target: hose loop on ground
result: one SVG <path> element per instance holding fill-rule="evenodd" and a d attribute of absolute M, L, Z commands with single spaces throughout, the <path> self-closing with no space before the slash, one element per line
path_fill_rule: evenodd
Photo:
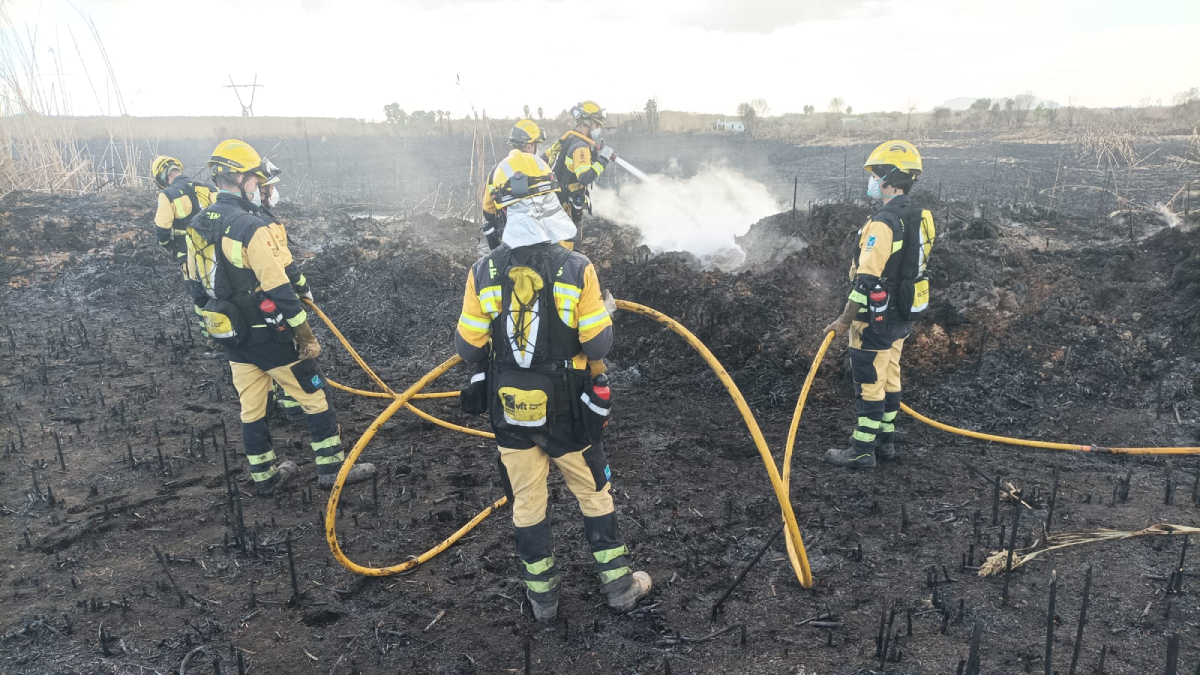
<path fill-rule="evenodd" d="M 386 576 L 407 571 L 431 559 L 451 546 L 509 500 L 505 497 L 498 499 L 441 543 L 416 557 L 389 567 L 362 566 L 350 560 L 341 549 L 337 539 L 336 526 L 337 506 L 345 479 L 354 463 L 382 426 L 403 407 L 423 419 L 444 428 L 483 438 L 494 438 L 494 434 L 446 422 L 411 405 L 410 400 L 453 398 L 459 396 L 457 392 L 420 393 L 424 388 L 462 361 L 456 355 L 432 370 L 401 394 L 395 394 L 367 364 L 328 317 L 309 299 L 304 303 L 318 315 L 357 363 L 383 392 L 374 392 L 357 389 L 326 379 L 333 388 L 364 397 L 393 399 L 391 403 L 373 422 L 355 444 L 341 467 L 327 505 L 325 531 L 332 555 L 347 569 L 368 576 Z M 813 579 L 806 551 L 790 498 L 791 465 L 798 427 L 816 373 L 834 337 L 832 330 L 826 335 L 811 364 L 795 408 L 782 459 L 782 473 L 776 468 L 773 458 L 754 416 L 736 384 L 710 350 L 685 327 L 657 310 L 629 301 L 617 300 L 617 308 L 650 317 L 679 335 L 698 352 L 724 385 L 742 416 L 763 462 L 782 512 L 789 561 L 802 587 L 812 588 Z M 1161 455 L 1183 455 L 1200 454 L 1200 447 L 1119 448 L 1025 440 L 972 431 L 945 424 L 924 416 L 901 402 L 901 410 L 924 424 L 954 434 L 991 442 L 1043 449 L 1100 453 Z"/>

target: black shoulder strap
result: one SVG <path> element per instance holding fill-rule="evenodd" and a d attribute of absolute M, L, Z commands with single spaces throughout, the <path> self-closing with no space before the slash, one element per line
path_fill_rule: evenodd
<path fill-rule="evenodd" d="M 185 187 L 181 188 L 181 192 L 189 196 L 192 207 L 191 213 L 193 217 L 201 211 L 201 210 L 195 188 L 195 184 L 188 180 Z"/>

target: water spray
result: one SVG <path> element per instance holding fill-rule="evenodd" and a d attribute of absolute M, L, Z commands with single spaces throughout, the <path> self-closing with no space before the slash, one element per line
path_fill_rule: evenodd
<path fill-rule="evenodd" d="M 643 182 L 653 187 L 666 197 L 685 215 L 694 223 L 700 220 L 699 215 L 688 205 L 650 176 L 619 156 L 616 156 L 615 162 Z"/>

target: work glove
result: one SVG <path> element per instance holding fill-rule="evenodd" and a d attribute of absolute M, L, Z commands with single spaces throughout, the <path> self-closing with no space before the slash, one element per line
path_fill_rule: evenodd
<path fill-rule="evenodd" d="M 603 293 L 603 304 L 610 316 L 615 314 L 617 310 L 617 306 L 616 301 L 609 290 L 606 289 Z"/>
<path fill-rule="evenodd" d="M 589 358 L 588 363 L 589 374 L 590 378 L 594 379 L 600 375 L 607 373 L 607 365 L 603 359 L 591 360 Z"/>
<path fill-rule="evenodd" d="M 825 327 L 822 332 L 822 336 L 826 335 L 831 331 L 835 333 L 835 338 L 839 338 L 847 332 L 851 325 L 852 320 L 841 316 L 839 316 L 835 321 Z"/>
<path fill-rule="evenodd" d="M 835 338 L 839 338 L 848 331 L 854 318 L 863 306 L 858 303 L 848 300 L 843 313 L 822 331 L 822 337 L 832 331 L 835 335 Z"/>
<path fill-rule="evenodd" d="M 314 335 L 307 321 L 293 328 L 296 345 L 300 360 L 309 360 L 317 358 L 321 352 L 321 348 Z"/>
<path fill-rule="evenodd" d="M 615 160 L 617 157 L 611 146 L 604 145 L 599 149 L 599 157 L 605 165 Z"/>
<path fill-rule="evenodd" d="M 302 290 L 296 289 L 297 294 L 299 298 L 309 300 L 310 302 L 314 302 L 314 297 L 310 286 L 305 285 Z"/>

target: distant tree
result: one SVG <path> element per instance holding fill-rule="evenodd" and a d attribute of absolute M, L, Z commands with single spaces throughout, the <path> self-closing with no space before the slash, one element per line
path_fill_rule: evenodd
<path fill-rule="evenodd" d="M 990 110 L 994 113 L 998 113 L 999 112 L 1001 108 L 1001 104 L 998 102 L 994 102 L 996 103 L 993 103 Z"/>
<path fill-rule="evenodd" d="M 1056 121 L 1058 112 L 1058 106 L 1053 103 L 1038 103 L 1034 112 L 1036 117 L 1048 124 L 1052 124 Z"/>
<path fill-rule="evenodd" d="M 387 123 L 402 125 L 406 123 L 408 116 L 404 110 L 400 107 L 398 103 L 393 102 L 384 106 L 385 118 Z"/>
<path fill-rule="evenodd" d="M 1018 125 L 1023 125 L 1025 122 L 1037 99 L 1032 93 L 1028 92 L 1014 97 L 1014 118 Z"/>
<path fill-rule="evenodd" d="M 906 131 L 911 131 L 911 124 L 913 115 L 917 112 L 917 105 L 916 101 L 910 100 L 907 105 L 906 126 Z"/>
<path fill-rule="evenodd" d="M 757 118 L 766 117 L 770 111 L 770 107 L 764 99 L 760 98 L 757 98 L 750 101 L 750 105 L 754 108 L 755 114 Z"/>
<path fill-rule="evenodd" d="M 531 107 L 527 104 L 523 106 L 523 117 L 527 119 L 531 117 Z"/>
<path fill-rule="evenodd" d="M 744 123 L 747 135 L 753 136 L 757 128 L 758 118 L 757 113 L 752 103 L 740 103 L 737 109 L 738 115 Z"/>
<path fill-rule="evenodd" d="M 827 107 L 827 112 L 840 114 L 845 104 L 844 99 L 836 97 L 830 100 Z"/>
<path fill-rule="evenodd" d="M 933 110 L 933 119 L 936 127 L 942 127 L 952 116 L 952 112 L 949 108 L 943 107 L 938 107 Z"/>
<path fill-rule="evenodd" d="M 846 114 L 848 115 L 852 115 L 853 111 L 852 107 L 848 106 L 846 108 Z"/>
<path fill-rule="evenodd" d="M 537 113 L 539 121 L 540 120 L 544 120 L 543 108 L 540 105 L 537 109 Z"/>
<path fill-rule="evenodd" d="M 815 106 L 809 105 L 804 105 L 803 108 L 803 113 L 806 115 L 812 115 L 815 111 Z"/>
<path fill-rule="evenodd" d="M 981 98 L 976 100 L 969 106 L 969 110 L 976 111 L 986 111 L 990 109 L 993 101 L 989 98 Z"/>
<path fill-rule="evenodd" d="M 1182 92 L 1175 94 L 1172 98 L 1173 105 L 1178 106 L 1185 106 L 1200 101 L 1200 88 L 1196 87 L 1191 87 L 1191 88 Z"/>
<path fill-rule="evenodd" d="M 649 98 L 646 103 L 644 108 L 645 118 L 645 126 L 648 132 L 652 134 L 657 132 L 659 128 L 659 111 L 657 98 Z"/>

